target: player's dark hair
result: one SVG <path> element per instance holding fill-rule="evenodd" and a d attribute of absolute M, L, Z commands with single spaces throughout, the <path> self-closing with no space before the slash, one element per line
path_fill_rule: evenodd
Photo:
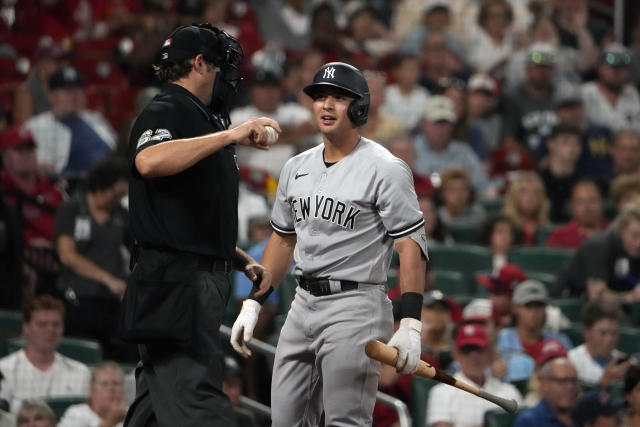
<path fill-rule="evenodd" d="M 605 302 L 598 300 L 594 300 L 588 302 L 584 307 L 582 311 L 582 322 L 583 328 L 590 328 L 597 322 L 603 319 L 609 319 L 621 323 L 623 318 L 623 313 L 618 304 Z"/>
<path fill-rule="evenodd" d="M 631 364 L 628 368 L 624 377 L 624 382 L 623 391 L 625 395 L 631 392 L 636 386 L 640 381 L 640 366 Z"/>
<path fill-rule="evenodd" d="M 488 216 L 482 223 L 478 231 L 478 244 L 484 246 L 490 246 L 493 233 L 496 226 L 499 223 L 505 222 L 509 224 L 512 230 L 513 238 L 513 245 L 518 245 L 522 243 L 523 236 L 519 226 L 508 216 L 502 213 L 496 213 Z"/>
<path fill-rule="evenodd" d="M 187 76 L 191 71 L 193 67 L 192 60 L 194 58 L 190 58 L 178 63 L 169 63 L 154 65 L 153 66 L 154 71 L 158 79 L 162 82 L 173 82 Z"/>
<path fill-rule="evenodd" d="M 113 156 L 99 163 L 90 170 L 87 180 L 86 185 L 88 192 L 95 192 L 107 189 L 113 186 L 118 181 L 122 180 L 129 181 L 129 169 L 125 160 L 119 157 Z"/>

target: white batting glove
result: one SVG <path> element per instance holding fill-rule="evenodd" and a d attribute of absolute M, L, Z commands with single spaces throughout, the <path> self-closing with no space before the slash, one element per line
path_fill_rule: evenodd
<path fill-rule="evenodd" d="M 420 334 L 422 325 L 422 321 L 408 317 L 401 319 L 399 328 L 388 342 L 388 345 L 398 348 L 398 358 L 396 364 L 396 371 L 403 374 L 411 374 L 417 371 L 420 363 L 421 345 L 421 338 Z"/>
<path fill-rule="evenodd" d="M 242 308 L 237 318 L 232 327 L 230 342 L 235 350 L 237 352 L 244 357 L 247 358 L 252 354 L 251 350 L 246 346 L 246 343 L 251 340 L 255 326 L 257 322 L 259 313 L 261 309 L 261 304 L 252 299 L 246 299 L 243 303 Z"/>

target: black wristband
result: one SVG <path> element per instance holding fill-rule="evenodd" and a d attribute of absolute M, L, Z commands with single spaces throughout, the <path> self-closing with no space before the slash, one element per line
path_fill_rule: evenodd
<path fill-rule="evenodd" d="M 403 318 L 408 317 L 420 320 L 423 300 L 423 295 L 419 293 L 413 292 L 406 292 L 401 295 L 401 315 Z"/>
<path fill-rule="evenodd" d="M 257 297 L 254 294 L 259 290 L 259 286 L 253 285 L 248 297 L 250 299 L 252 299 L 263 305 L 264 303 L 274 290 L 274 289 L 271 285 L 269 288 L 265 293 Z"/>

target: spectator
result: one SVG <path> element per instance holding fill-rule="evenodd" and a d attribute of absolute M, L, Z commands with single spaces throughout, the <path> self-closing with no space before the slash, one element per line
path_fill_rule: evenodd
<path fill-rule="evenodd" d="M 491 150 L 498 147 L 502 130 L 502 116 L 496 112 L 497 101 L 498 101 L 496 93 L 497 89 L 496 83 L 488 74 L 474 74 L 470 79 L 467 86 L 466 110 L 468 115 L 469 122 L 478 128 L 482 135 L 488 149 Z"/>
<path fill-rule="evenodd" d="M 551 233 L 547 240 L 546 245 L 552 247 L 556 247 L 572 249 L 577 249 L 584 240 L 596 233 L 603 230 L 608 226 L 608 222 L 604 217 L 603 213 L 604 205 L 603 199 L 599 185 L 594 181 L 588 178 L 582 178 L 575 182 L 571 190 L 570 205 L 570 210 L 572 214 L 572 218 L 569 223 L 558 227 Z"/>
<path fill-rule="evenodd" d="M 222 382 L 222 390 L 229 398 L 237 426 L 256 427 L 258 425 L 253 414 L 248 410 L 240 406 L 243 393 L 243 372 L 235 359 L 230 356 L 225 356 L 224 361 L 225 367 Z"/>
<path fill-rule="evenodd" d="M 380 110 L 384 102 L 386 78 L 386 73 L 377 71 L 365 70 L 363 73 L 369 87 L 370 101 L 367 123 L 360 127 L 360 136 L 377 141 L 387 141 L 405 133 L 404 127 L 401 121 L 394 117 L 385 114 Z"/>
<path fill-rule="evenodd" d="M 611 158 L 611 173 L 610 178 L 614 179 L 621 175 L 635 173 L 640 170 L 640 132 L 633 130 L 621 130 L 615 134 L 612 144 L 609 149 L 609 154 Z"/>
<path fill-rule="evenodd" d="M 476 324 L 467 324 L 460 326 L 457 332 L 453 354 L 454 358 L 460 365 L 460 369 L 454 376 L 455 378 L 507 399 L 515 399 L 519 404 L 523 397 L 513 385 L 504 383 L 487 373 L 493 357 L 493 347 L 484 328 Z M 438 384 L 430 391 L 427 406 L 427 425 L 440 427 L 455 426 L 461 427 L 482 425 L 485 412 L 494 408 L 492 403 L 445 384 Z"/>
<path fill-rule="evenodd" d="M 613 131 L 617 131 L 628 128 L 640 131 L 640 96 L 636 88 L 629 83 L 631 57 L 627 49 L 619 43 L 612 43 L 603 49 L 597 69 L 598 77 L 595 81 L 585 83 L 581 89 L 585 107 L 585 115 L 590 122 L 608 127 Z"/>
<path fill-rule="evenodd" d="M 640 172 L 621 175 L 612 181 L 610 188 L 610 196 L 618 213 L 622 212 L 627 206 L 637 200 L 640 195 Z"/>
<path fill-rule="evenodd" d="M 418 194 L 418 200 L 420 209 L 423 214 L 423 217 L 425 221 L 425 230 L 429 239 L 441 244 L 454 244 L 453 239 L 445 226 L 438 213 L 436 205 L 433 196 L 428 194 Z"/>
<path fill-rule="evenodd" d="M 582 313 L 582 321 L 584 340 L 583 344 L 569 351 L 568 357 L 576 368 L 580 381 L 605 387 L 622 380 L 627 369 L 632 361 L 629 357 L 616 349 L 623 313 L 617 304 L 606 303 L 600 300 L 595 300 L 587 303 L 584 307 Z"/>
<path fill-rule="evenodd" d="M 557 357 L 543 365 L 540 372 L 540 385 L 542 400 L 535 406 L 526 410 L 516 418 L 513 427 L 562 426 L 573 426 L 572 409 L 577 399 L 579 390 L 576 370 L 568 359 L 564 357 Z"/>
<path fill-rule="evenodd" d="M 272 41 L 281 45 L 288 50 L 296 50 L 304 48 L 310 42 L 311 24 L 311 20 L 305 9 L 305 2 L 294 0 L 269 0 L 254 3 L 256 10 L 261 38 L 266 41 Z M 212 25 L 217 25 L 213 21 Z"/>
<path fill-rule="evenodd" d="M 81 177 L 95 164 L 109 155 L 116 145 L 116 134 L 107 121 L 99 112 L 84 110 L 83 81 L 75 68 L 66 66 L 55 69 L 49 80 L 49 99 L 52 110 L 33 117 L 24 124 L 32 131 L 36 142 L 38 163 L 41 171 L 48 174 L 64 175 L 73 178 Z"/>
<path fill-rule="evenodd" d="M 554 127 L 550 136 L 547 141 L 548 153 L 545 164 L 540 170 L 540 176 L 545 185 L 547 195 L 550 201 L 550 220 L 554 223 L 566 223 L 569 219 L 569 215 L 567 203 L 570 197 L 572 187 L 582 174 L 578 166 L 578 162 L 581 154 L 582 146 L 581 137 L 582 139 L 581 129 L 571 124 L 559 123 Z"/>
<path fill-rule="evenodd" d="M 428 355 L 439 362 L 441 367 L 445 369 L 451 362 L 449 351 L 452 345 L 453 329 L 454 325 L 451 318 L 452 310 L 452 305 L 448 298 L 439 290 L 433 290 L 425 293 L 422 309 L 422 328 L 421 333 L 422 349 L 422 353 Z"/>
<path fill-rule="evenodd" d="M 447 169 L 442 173 L 441 180 L 441 184 L 437 191 L 441 205 L 437 212 L 444 223 L 447 227 L 452 224 L 469 223 L 477 224 L 483 221 L 486 213 L 483 207 L 474 201 L 473 189 L 470 181 L 470 177 L 464 169 L 452 167 Z"/>
<path fill-rule="evenodd" d="M 50 407 L 43 401 L 34 399 L 30 399 L 23 402 L 20 409 L 17 414 L 17 420 L 16 427 L 56 427 L 56 418 L 54 413 Z"/>
<path fill-rule="evenodd" d="M 508 146 L 519 144 L 531 153 L 535 153 L 539 146 L 550 133 L 555 122 L 555 117 L 552 112 L 553 75 L 557 52 L 551 45 L 544 43 L 535 43 L 527 50 L 526 71 L 526 78 L 524 82 L 516 87 L 505 99 L 503 113 L 505 118 L 503 132 L 503 143 Z"/>
<path fill-rule="evenodd" d="M 631 365 L 627 370 L 625 375 L 623 391 L 627 401 L 628 409 L 626 419 L 624 425 L 628 427 L 636 427 L 640 426 L 640 388 L 638 385 L 640 382 L 640 366 L 636 365 Z"/>
<path fill-rule="evenodd" d="M 575 427 L 616 427 L 621 425 L 621 412 L 625 404 L 624 400 L 614 400 L 610 393 L 604 390 L 597 389 L 589 392 L 581 396 L 576 403 L 573 410 L 573 418 L 575 423 Z"/>
<path fill-rule="evenodd" d="M 533 375 L 530 378 L 527 385 L 527 392 L 523 404 L 524 406 L 531 407 L 536 406 L 542 398 L 540 387 L 540 373 L 543 366 L 552 360 L 559 357 L 566 358 L 567 356 L 567 351 L 561 341 L 554 339 L 546 339 L 542 344 L 538 357 L 535 361 L 536 365 L 535 366 Z"/>
<path fill-rule="evenodd" d="M 636 286 L 640 275 L 640 200 L 636 200 L 625 208 L 618 216 L 609 229 L 595 234 L 583 242 L 569 262 L 559 278 L 559 286 L 574 296 L 581 296 L 585 294 L 589 300 L 600 299 L 613 300 L 623 304 L 632 304 L 640 301 L 640 286 Z"/>
<path fill-rule="evenodd" d="M 70 200 L 61 206 L 56 216 L 56 245 L 63 267 L 58 278 L 57 286 L 66 301 L 67 317 L 66 327 L 68 335 L 97 339 L 102 345 L 107 358 L 121 360 L 125 355 L 121 353 L 125 349 L 112 342 L 121 297 L 124 292 L 128 261 L 123 257 L 122 246 L 130 247 L 132 242 L 128 226 L 128 212 L 121 204 L 122 198 L 127 194 L 129 171 L 125 161 L 118 158 L 110 158 L 96 165 L 89 173 L 86 191 L 79 192 Z"/>
<path fill-rule="evenodd" d="M 434 187 L 430 177 L 420 174 L 415 171 L 416 151 L 411 137 L 407 134 L 399 134 L 390 140 L 387 147 L 392 154 L 407 163 L 412 172 L 415 190 L 418 196 L 422 194 L 432 194 L 434 191 Z"/>
<path fill-rule="evenodd" d="M 113 427 L 121 427 L 127 410 L 124 400 L 124 374 L 121 367 L 113 361 L 103 361 L 95 367 L 92 373 L 89 388 L 89 398 L 87 403 L 73 405 L 67 408 L 57 427 L 82 427 L 86 426 Z"/>
<path fill-rule="evenodd" d="M 333 6 L 327 2 L 320 2 L 312 8 L 311 17 L 311 47 L 320 51 L 324 56 L 323 64 L 329 61 L 338 61 L 342 59 L 345 54 L 345 49 L 341 35 L 336 21 L 335 10 Z M 309 85 L 311 78 L 304 83 Z"/>
<path fill-rule="evenodd" d="M 63 335 L 63 327 L 65 311 L 62 302 L 48 295 L 41 295 L 34 299 L 26 305 L 23 315 L 23 332 L 26 343 L 25 348 L 10 354 L 0 360 L 0 370 L 4 375 L 0 397 L 10 402 L 11 412 L 17 412 L 23 399 L 87 395 L 90 376 L 90 371 L 85 365 L 55 352 Z"/>
<path fill-rule="evenodd" d="M 513 264 L 505 264 L 498 269 L 494 269 L 494 273 L 490 275 L 484 274 L 476 274 L 477 281 L 488 289 L 489 293 L 489 299 L 496 316 L 498 329 L 512 325 L 513 321 L 512 298 L 513 292 L 516 286 L 527 279 L 526 274 L 517 266 Z"/>
<path fill-rule="evenodd" d="M 238 147 L 237 152 L 239 165 L 259 170 L 267 170 L 273 177 L 280 177 L 280 172 L 286 161 L 296 153 L 296 145 L 317 132 L 316 128 L 311 119 L 311 112 L 297 103 L 291 102 L 284 103 L 282 98 L 281 77 L 271 71 L 257 70 L 251 82 L 249 91 L 250 105 L 236 109 L 231 112 L 231 122 L 237 125 L 252 117 L 270 117 L 277 121 L 282 126 L 282 132 L 279 136 L 278 143 L 267 151 L 263 151 Z"/>
<path fill-rule="evenodd" d="M 523 243 L 527 245 L 534 245 L 536 242 L 536 234 L 539 228 L 548 224 L 548 215 L 550 203 L 547 197 L 543 183 L 537 174 L 533 172 L 520 172 L 511 183 L 504 200 L 503 212 L 515 222 L 520 228 L 523 234 Z"/>
<path fill-rule="evenodd" d="M 504 328 L 499 333 L 497 341 L 497 348 L 508 367 L 507 381 L 514 381 L 530 377 L 533 372 L 536 359 L 539 355 L 544 340 L 551 338 L 559 339 L 567 349 L 573 348 L 571 342 L 565 335 L 552 332 L 545 328 L 546 314 L 549 299 L 547 290 L 543 284 L 534 280 L 526 280 L 516 286 L 512 299 L 515 327 Z"/>
<path fill-rule="evenodd" d="M 428 91 L 418 84 L 420 76 L 420 61 L 418 57 L 412 54 L 400 53 L 394 57 L 392 68 L 392 74 L 395 82 L 386 86 L 385 90 L 384 103 L 382 107 L 382 112 L 386 115 L 394 117 L 402 122 L 406 131 L 411 131 L 417 127 L 422 116 L 422 112 L 425 111 L 429 95 Z"/>
<path fill-rule="evenodd" d="M 500 271 L 507 263 L 508 256 L 511 249 L 515 246 L 520 244 L 522 237 L 519 228 L 511 218 L 502 213 L 497 213 L 487 217 L 479 227 L 478 242 L 480 245 L 490 248 L 492 255 L 492 271 Z"/>
<path fill-rule="evenodd" d="M 23 259 L 24 243 L 20 226 L 20 220 L 19 215 L 16 211 L 6 200 L 2 191 L 0 191 L 0 277 L 2 277 L 2 284 L 0 287 L 0 307 L 4 309 L 17 310 L 21 307 L 23 298 L 28 289 L 28 281 L 25 273 Z"/>
<path fill-rule="evenodd" d="M 493 193 L 486 173 L 479 159 L 468 144 L 450 139 L 456 118 L 452 101 L 444 96 L 432 96 L 429 100 L 421 123 L 422 131 L 414 140 L 417 156 L 415 167 L 417 172 L 429 176 L 434 173 L 440 174 L 449 167 L 462 167 L 469 173 L 477 195 L 482 197 Z"/>
<path fill-rule="evenodd" d="M 461 63 L 451 50 L 447 43 L 447 38 L 446 34 L 440 31 L 429 31 L 424 38 L 420 55 L 422 71 L 420 84 L 433 94 L 438 88 L 438 82 L 442 79 L 454 77 L 460 77 L 465 74 Z"/>

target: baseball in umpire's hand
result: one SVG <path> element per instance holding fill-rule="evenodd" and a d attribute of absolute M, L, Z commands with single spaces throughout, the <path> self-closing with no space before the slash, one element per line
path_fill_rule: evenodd
<path fill-rule="evenodd" d="M 279 135 L 277 131 L 272 127 L 267 125 L 265 128 L 267 135 L 265 143 L 268 145 L 274 145 L 278 141 Z"/>

